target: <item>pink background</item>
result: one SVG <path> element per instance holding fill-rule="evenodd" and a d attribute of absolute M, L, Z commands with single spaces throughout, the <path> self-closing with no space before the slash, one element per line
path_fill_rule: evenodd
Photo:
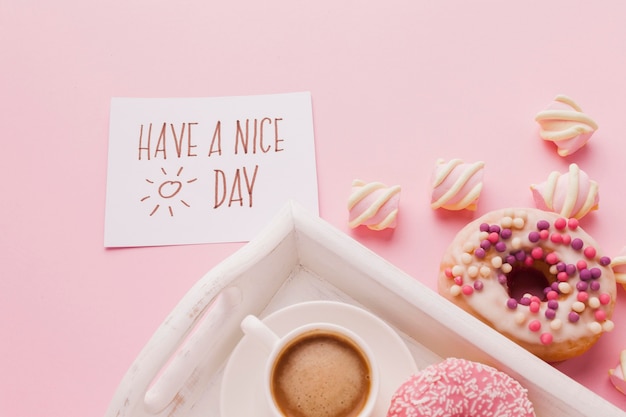
<path fill-rule="evenodd" d="M 105 250 L 103 239 L 109 104 L 111 96 L 150 97 L 219 96 L 311 91 L 313 99 L 321 217 L 434 289 L 439 258 L 457 230 L 471 218 L 495 208 L 533 205 L 528 185 L 543 181 L 553 169 L 565 172 L 570 162 L 576 162 L 600 185 L 601 209 L 583 219 L 582 224 L 611 256 L 626 244 L 624 156 L 626 152 L 624 102 L 626 95 L 626 7 L 622 1 L 587 2 L 411 1 L 372 2 L 300 1 L 238 2 L 135 0 L 34 2 L 0 1 L 0 192 L 0 335 L 0 416 L 102 416 L 120 380 L 150 336 L 195 281 L 243 244 L 223 244 Z M 429 174 L 437 157 L 485 161 L 485 187 L 476 214 L 433 212 L 429 206 Z M 540 140 L 533 117 L 559 93 L 571 95 L 601 126 L 585 149 L 568 158 L 558 157 L 553 146 Z M 557 367 L 626 411 L 626 398 L 613 389 L 606 374 L 626 344 L 626 293 L 619 287 L 615 331 L 604 336 L 589 353 Z M 403 186 L 399 224 L 394 233 L 348 230 L 346 203 L 353 178 Z"/>

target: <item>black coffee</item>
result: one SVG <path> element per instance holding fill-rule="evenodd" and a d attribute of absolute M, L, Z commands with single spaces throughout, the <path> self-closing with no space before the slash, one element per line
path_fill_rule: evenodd
<path fill-rule="evenodd" d="M 272 376 L 272 390 L 276 403 L 286 417 L 354 417 L 361 411 L 367 399 L 370 388 L 370 367 L 363 353 L 352 341 L 341 335 L 320 330 L 303 335 L 283 349 L 276 362 Z"/>

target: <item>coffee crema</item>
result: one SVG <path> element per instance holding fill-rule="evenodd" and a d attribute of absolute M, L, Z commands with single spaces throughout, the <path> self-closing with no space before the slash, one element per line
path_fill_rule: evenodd
<path fill-rule="evenodd" d="M 278 407 L 286 417 L 355 417 L 362 410 L 368 398 L 371 384 L 371 369 L 369 363 L 361 349 L 352 341 L 344 336 L 323 330 L 315 330 L 302 335 L 285 347 L 277 357 L 271 377 L 272 394 Z"/>

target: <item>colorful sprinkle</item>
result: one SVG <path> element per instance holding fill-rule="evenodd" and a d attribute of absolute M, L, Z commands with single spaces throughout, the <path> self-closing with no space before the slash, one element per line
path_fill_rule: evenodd
<path fill-rule="evenodd" d="M 602 293 L 599 297 L 600 303 L 603 305 L 607 305 L 611 302 L 611 298 L 610 294 L 606 293 Z"/>
<path fill-rule="evenodd" d="M 491 233 L 499 234 L 501 230 L 500 226 L 495 224 L 494 225 L 490 225 L 489 230 L 490 234 Z"/>
<path fill-rule="evenodd" d="M 545 258 L 546 263 L 547 263 L 550 265 L 556 264 L 558 262 L 558 258 L 556 254 L 557 253 L 552 252 L 552 253 L 547 254 Z"/>
<path fill-rule="evenodd" d="M 553 335 L 550 333 L 542 333 L 540 336 L 540 340 L 542 344 L 546 345 L 550 345 L 553 341 Z"/>
<path fill-rule="evenodd" d="M 504 228 L 509 228 L 513 225 L 513 221 L 512 217 L 508 216 L 503 216 L 500 222 L 501 226 Z"/>
<path fill-rule="evenodd" d="M 461 260 L 463 264 L 467 265 L 473 262 L 473 260 L 472 255 L 471 255 L 468 253 L 463 253 L 461 256 Z"/>
<path fill-rule="evenodd" d="M 541 231 L 541 230 L 545 230 L 549 229 L 550 225 L 550 223 L 546 220 L 539 220 L 537 223 L 537 229 Z"/>
<path fill-rule="evenodd" d="M 529 308 L 530 312 L 534 313 L 538 313 L 540 309 L 540 303 L 536 301 L 531 301 L 529 305 Z"/>
<path fill-rule="evenodd" d="M 474 265 L 473 265 L 469 267 L 468 266 L 467 272 L 468 276 L 472 278 L 476 278 L 478 275 L 478 271 L 479 273 L 478 267 Z"/>
<path fill-rule="evenodd" d="M 538 232 L 534 231 L 532 231 L 528 234 L 528 238 L 530 242 L 535 243 L 539 241 L 540 240 L 540 236 Z"/>
<path fill-rule="evenodd" d="M 594 309 L 599 308 L 601 305 L 599 298 L 595 297 L 590 297 L 588 301 L 589 308 L 590 307 Z"/>
<path fill-rule="evenodd" d="M 561 235 L 562 244 L 566 245 L 570 245 L 572 240 L 571 236 L 570 235 L 565 233 Z"/>
<path fill-rule="evenodd" d="M 507 301 L 507 306 L 508 308 L 513 310 L 517 308 L 518 303 L 516 299 L 512 298 L 509 298 Z"/>
<path fill-rule="evenodd" d="M 588 325 L 589 330 L 594 334 L 598 334 L 602 333 L 602 326 L 600 323 L 596 322 L 590 322 Z"/>
<path fill-rule="evenodd" d="M 554 320 L 550 322 L 550 328 L 553 330 L 557 330 L 561 329 L 562 325 L 562 321 L 559 319 L 554 319 Z"/>
<path fill-rule="evenodd" d="M 533 320 L 529 322 L 528 327 L 530 331 L 536 332 L 540 330 L 541 328 L 541 322 L 538 320 Z"/>
<path fill-rule="evenodd" d="M 588 269 L 581 269 L 579 273 L 579 276 L 582 281 L 587 281 L 591 280 L 592 276 L 591 271 Z"/>
<path fill-rule="evenodd" d="M 589 246 L 584 249 L 583 254 L 589 259 L 593 259 L 596 255 L 596 249 L 593 247 Z"/>
<path fill-rule="evenodd" d="M 580 250 L 583 248 L 584 244 L 584 242 L 579 238 L 573 238 L 571 242 L 571 247 L 575 250 Z"/>
<path fill-rule="evenodd" d="M 525 221 L 524 219 L 520 217 L 516 217 L 513 221 L 513 227 L 515 227 L 517 229 L 523 229 L 525 225 Z"/>
<path fill-rule="evenodd" d="M 473 286 L 467 285 L 463 285 L 461 289 L 462 293 L 467 296 L 471 295 L 474 291 L 474 290 Z"/>
<path fill-rule="evenodd" d="M 614 329 L 614 325 L 613 321 L 609 320 L 605 320 L 603 324 L 602 322 L 602 330 L 606 332 L 609 332 L 613 330 Z"/>
<path fill-rule="evenodd" d="M 566 282 L 562 282 L 558 284 L 558 290 L 563 294 L 568 294 L 572 292 L 572 288 L 570 284 Z"/>
<path fill-rule="evenodd" d="M 594 267 L 590 269 L 592 279 L 598 279 L 601 277 L 602 273 L 601 269 L 596 267 Z"/>

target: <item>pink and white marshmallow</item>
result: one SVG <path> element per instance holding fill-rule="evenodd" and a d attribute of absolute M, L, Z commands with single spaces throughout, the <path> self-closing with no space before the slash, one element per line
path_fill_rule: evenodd
<path fill-rule="evenodd" d="M 624 247 L 617 256 L 612 257 L 610 265 L 614 273 L 616 280 L 616 282 L 620 284 L 626 289 L 626 247 Z"/>
<path fill-rule="evenodd" d="M 568 173 L 563 174 L 557 171 L 552 172 L 544 183 L 534 184 L 530 186 L 536 207 L 543 210 L 555 212 L 566 218 L 575 218 L 580 219 L 585 216 L 588 212 L 598 209 L 599 201 L 599 188 L 597 182 L 590 179 L 590 177 L 575 164 L 570 164 Z"/>
<path fill-rule="evenodd" d="M 626 350 L 622 350 L 620 354 L 620 360 L 618 365 L 614 368 L 609 370 L 609 378 L 611 382 L 617 390 L 626 395 Z"/>
<path fill-rule="evenodd" d="M 453 159 L 449 161 L 439 159 L 436 163 L 432 176 L 431 208 L 436 209 L 440 208 L 455 211 L 466 209 L 472 211 L 476 210 L 479 197 L 483 187 L 483 182 L 484 162 L 465 163 L 462 159 Z"/>
<path fill-rule="evenodd" d="M 564 95 L 558 95 L 546 110 L 541 111 L 536 115 L 535 119 L 540 125 L 540 135 L 543 140 L 554 142 L 557 147 L 557 153 L 561 156 L 565 157 L 574 153 L 586 145 L 593 134 L 598 128 L 597 124 L 593 119 L 583 112 L 581 108 L 570 98 Z"/>
<path fill-rule="evenodd" d="M 352 190 L 348 201 L 349 219 L 349 227 L 354 228 L 362 225 L 367 227 L 372 230 L 382 230 L 388 228 L 395 228 L 397 224 L 401 186 L 397 185 L 389 187 L 380 182 L 373 182 L 367 183 L 360 180 L 354 180 L 352 184 Z"/>

